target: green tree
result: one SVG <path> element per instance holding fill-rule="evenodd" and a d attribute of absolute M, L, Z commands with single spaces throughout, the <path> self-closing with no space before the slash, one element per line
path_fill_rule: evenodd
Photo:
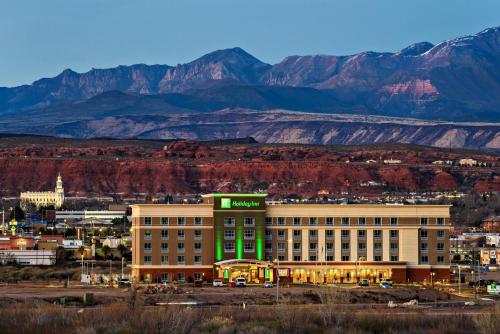
<path fill-rule="evenodd" d="M 111 248 L 109 246 L 105 245 L 104 245 L 101 250 L 103 254 L 105 260 L 106 259 L 107 259 L 109 254 L 111 253 Z"/>
<path fill-rule="evenodd" d="M 120 252 L 120 256 L 123 257 L 127 253 L 128 249 L 123 243 L 121 243 L 117 246 L 117 250 Z"/>

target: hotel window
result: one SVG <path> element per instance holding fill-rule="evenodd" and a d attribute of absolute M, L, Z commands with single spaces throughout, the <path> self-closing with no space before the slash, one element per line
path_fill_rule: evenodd
<path fill-rule="evenodd" d="M 202 223 L 202 218 L 200 217 L 195 217 L 194 220 L 194 224 L 197 225 L 201 225 Z"/>
<path fill-rule="evenodd" d="M 330 243 L 326 243 L 326 251 L 329 252 L 333 252 L 333 243 L 329 242 Z"/>
<path fill-rule="evenodd" d="M 333 239 L 334 237 L 334 230 L 327 230 L 326 229 L 325 234 L 326 239 Z"/>
<path fill-rule="evenodd" d="M 317 261 L 317 259 L 316 255 L 310 255 L 309 257 L 309 261 Z"/>
<path fill-rule="evenodd" d="M 428 264 L 428 256 L 421 256 L 421 258 L 420 263 L 423 264 Z"/>
<path fill-rule="evenodd" d="M 316 240 L 317 239 L 318 231 L 316 230 L 309 230 L 309 238 L 313 240 Z"/>
<path fill-rule="evenodd" d="M 251 227 L 255 225 L 255 218 L 251 217 L 245 217 L 244 220 L 244 226 Z"/>
<path fill-rule="evenodd" d="M 382 225 L 382 218 L 380 217 L 375 217 L 374 220 L 374 225 Z"/>
<path fill-rule="evenodd" d="M 227 227 L 234 227 L 235 225 L 235 218 L 233 217 L 224 217 L 224 226 Z"/>
<path fill-rule="evenodd" d="M 426 218 L 422 217 L 421 219 L 420 217 L 420 225 L 426 226 L 427 224 L 428 226 L 428 218 Z"/>
<path fill-rule="evenodd" d="M 163 265 L 167 265 L 169 262 L 169 257 L 164 255 L 165 256 L 161 256 L 161 264 Z"/>
<path fill-rule="evenodd" d="M 265 238 L 268 240 L 272 240 L 272 230 L 265 230 Z M 233 234 L 233 239 L 234 237 L 234 232 Z"/>
<path fill-rule="evenodd" d="M 382 243 L 374 243 L 374 250 L 377 251 L 381 251 L 382 249 Z"/>
<path fill-rule="evenodd" d="M 391 217 L 390 220 L 390 224 L 394 226 L 394 225 L 398 225 L 398 218 L 396 217 Z"/>
<path fill-rule="evenodd" d="M 167 217 L 161 217 L 161 225 L 169 225 L 169 218 Z"/>
<path fill-rule="evenodd" d="M 301 225 L 301 217 L 294 217 L 293 220 L 293 224 L 296 225 Z"/>
<path fill-rule="evenodd" d="M 326 257 L 326 261 L 330 261 L 328 262 L 334 261 L 334 256 L 332 255 L 327 255 Z"/>
<path fill-rule="evenodd" d="M 398 249 L 398 243 L 390 243 L 390 251 L 397 251 Z"/>
<path fill-rule="evenodd" d="M 309 243 L 309 250 L 314 252 L 317 251 L 317 243 L 311 242 L 313 243 Z"/>
<path fill-rule="evenodd" d="M 168 243 L 161 243 L 161 252 L 168 252 Z"/>
<path fill-rule="evenodd" d="M 164 240 L 169 238 L 169 231 L 167 230 L 161 230 L 161 239 L 163 239 Z"/>
<path fill-rule="evenodd" d="M 144 246 L 144 251 L 147 252 L 151 252 L 152 248 L 152 244 L 150 243 L 145 243 Z"/>
<path fill-rule="evenodd" d="M 421 230 L 420 233 L 420 237 L 422 240 L 426 240 L 428 237 L 428 231 L 426 230 Z"/>
<path fill-rule="evenodd" d="M 366 223 L 366 218 L 364 217 L 359 217 L 358 220 L 358 225 L 365 225 Z"/>
<path fill-rule="evenodd" d="M 198 265 L 202 264 L 202 256 L 197 255 L 195 256 L 194 257 L 194 263 Z"/>
<path fill-rule="evenodd" d="M 196 272 L 194 274 L 194 279 L 195 281 L 199 281 L 202 280 L 202 275 L 200 273 Z"/>
<path fill-rule="evenodd" d="M 144 217 L 144 225 L 152 225 L 152 218 L 150 217 Z"/>
<path fill-rule="evenodd" d="M 278 217 L 277 220 L 277 225 L 285 225 L 285 218 L 283 217 Z"/>
<path fill-rule="evenodd" d="M 437 251 L 439 252 L 443 252 L 444 250 L 444 243 L 437 243 Z"/>
<path fill-rule="evenodd" d="M 348 230 L 343 230 L 342 229 L 341 234 L 342 239 L 349 239 L 350 237 L 350 231 Z"/>
<path fill-rule="evenodd" d="M 185 231 L 183 230 L 178 230 L 177 233 L 177 239 L 182 240 L 185 238 Z"/>
<path fill-rule="evenodd" d="M 279 230 L 277 231 L 278 239 L 280 240 L 284 240 L 285 238 L 285 230 Z"/>
<path fill-rule="evenodd" d="M 268 242 L 266 242 L 265 245 L 265 251 L 269 252 L 272 251 L 272 243 Z"/>
<path fill-rule="evenodd" d="M 342 251 L 348 251 L 349 249 L 349 243 L 342 243 Z"/>
<path fill-rule="evenodd" d="M 224 230 L 224 239 L 227 240 L 234 240 L 235 236 L 235 231 L 233 230 Z M 266 232 L 267 234 L 267 231 Z"/>
<path fill-rule="evenodd" d="M 281 261 L 285 261 L 285 256 L 283 255 L 278 255 L 278 260 Z"/>
<path fill-rule="evenodd" d="M 342 217 L 341 222 L 342 225 L 349 225 L 349 217 Z"/>
<path fill-rule="evenodd" d="M 358 246 L 358 250 L 363 252 L 366 251 L 366 243 L 359 243 Z"/>
<path fill-rule="evenodd" d="M 341 260 L 342 261 L 350 261 L 350 256 L 348 255 L 342 255 Z"/>
<path fill-rule="evenodd" d="M 249 252 L 254 252 L 254 243 L 244 243 L 244 252 L 251 253 Z"/>
<path fill-rule="evenodd" d="M 444 256 L 437 256 L 437 261 L 439 264 L 443 264 L 445 263 L 445 259 Z"/>
<path fill-rule="evenodd" d="M 377 255 L 375 256 L 374 257 L 374 261 L 378 262 L 382 261 L 382 256 L 378 255 Z"/>
<path fill-rule="evenodd" d="M 436 221 L 437 225 L 444 225 L 445 221 L 446 220 L 442 217 L 438 217 Z"/>
<path fill-rule="evenodd" d="M 293 230 L 293 239 L 296 240 L 300 240 L 301 238 L 301 231 L 299 230 Z"/>
<path fill-rule="evenodd" d="M 151 240 L 152 237 L 151 232 L 152 231 L 145 231 L 144 235 L 144 239 L 147 240 Z"/>
<path fill-rule="evenodd" d="M 420 246 L 420 250 L 423 252 L 427 252 L 428 248 L 428 244 L 426 243 L 421 243 Z"/>
<path fill-rule="evenodd" d="M 225 243 L 224 246 L 224 252 L 234 252 L 235 250 L 235 248 L 234 243 Z"/>
<path fill-rule="evenodd" d="M 382 235 L 382 230 L 374 230 L 374 239 L 381 239 Z"/>
<path fill-rule="evenodd" d="M 244 230 L 244 239 L 249 240 L 253 240 L 254 238 L 254 230 Z"/>
<path fill-rule="evenodd" d="M 185 280 L 185 274 L 183 273 L 177 273 L 177 281 L 180 282 L 184 282 Z"/>
<path fill-rule="evenodd" d="M 272 217 L 265 217 L 265 225 L 268 226 L 272 225 Z"/>
<path fill-rule="evenodd" d="M 194 251 L 197 252 L 201 252 L 202 248 L 202 244 L 200 243 L 194 243 Z"/>
<path fill-rule="evenodd" d="M 167 273 L 162 273 L 161 276 L 161 281 L 162 283 L 166 283 L 169 282 L 169 274 Z"/>
<path fill-rule="evenodd" d="M 185 264 L 185 257 L 183 255 L 179 255 L 178 257 L 177 255 L 177 263 L 183 265 L 181 264 Z"/>
<path fill-rule="evenodd" d="M 278 243 L 277 247 L 277 251 L 280 252 L 285 252 L 285 243 Z"/>
<path fill-rule="evenodd" d="M 197 240 L 201 240 L 202 238 L 202 231 L 200 230 L 194 230 L 194 238 Z"/>
<path fill-rule="evenodd" d="M 326 225 L 334 225 L 334 218 L 332 217 L 327 217 L 326 220 Z"/>
<path fill-rule="evenodd" d="M 184 252 L 185 250 L 185 244 L 183 243 L 178 243 L 177 246 L 177 252 Z"/>
<path fill-rule="evenodd" d="M 178 217 L 177 220 L 177 225 L 185 225 L 185 217 Z"/>
<path fill-rule="evenodd" d="M 310 217 L 309 220 L 309 225 L 317 225 L 317 218 L 315 217 Z"/>
<path fill-rule="evenodd" d="M 398 238 L 398 230 L 390 230 L 390 238 L 393 240 Z"/>
<path fill-rule="evenodd" d="M 366 239 L 366 230 L 358 230 L 358 238 L 361 239 Z"/>
<path fill-rule="evenodd" d="M 152 256 L 148 255 L 146 256 L 144 256 L 144 264 L 147 265 L 151 265 L 152 263 Z"/>
<path fill-rule="evenodd" d="M 437 233 L 437 239 L 439 240 L 443 240 L 445 237 L 445 231 L 443 230 L 438 230 Z"/>
<path fill-rule="evenodd" d="M 293 261 L 301 261 L 301 256 L 299 255 L 294 255 L 293 257 Z"/>
<path fill-rule="evenodd" d="M 293 243 L 293 251 L 300 251 L 301 249 L 301 243 Z"/>
<path fill-rule="evenodd" d="M 393 262 L 397 262 L 398 260 L 398 256 L 392 255 L 391 254 L 390 261 Z"/>

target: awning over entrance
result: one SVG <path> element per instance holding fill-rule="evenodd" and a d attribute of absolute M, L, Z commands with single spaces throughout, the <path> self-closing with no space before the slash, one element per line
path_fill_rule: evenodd
<path fill-rule="evenodd" d="M 244 266 L 249 265 L 261 267 L 272 267 L 272 263 L 266 261 L 251 259 L 228 259 L 230 260 L 225 260 L 214 263 L 215 266 L 220 266 L 222 267 L 229 266 L 227 267 L 240 265 Z"/>
<path fill-rule="evenodd" d="M 232 282 L 238 277 L 242 277 L 246 279 L 248 283 L 262 283 L 266 280 L 272 280 L 272 263 L 266 261 L 251 259 L 231 259 L 229 260 L 225 260 L 214 263 L 214 277 L 222 279 L 225 281 Z"/>

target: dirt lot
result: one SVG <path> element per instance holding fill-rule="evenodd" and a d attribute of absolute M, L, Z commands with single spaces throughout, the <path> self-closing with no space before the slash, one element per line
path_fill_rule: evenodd
<path fill-rule="evenodd" d="M 14 301 L 24 303 L 59 303 L 62 296 L 78 305 L 84 293 L 93 293 L 95 304 L 107 304 L 127 302 L 134 295 L 140 299 L 144 305 L 155 305 L 163 303 L 180 303 L 193 302 L 197 304 L 212 305 L 267 305 L 274 304 L 276 299 L 276 288 L 267 289 L 260 286 L 251 286 L 244 288 L 231 288 L 227 287 L 215 288 L 210 286 L 199 288 L 194 288 L 188 285 L 181 286 L 177 288 L 160 286 L 160 291 L 142 286 L 137 288 L 135 294 L 130 288 L 86 287 L 71 284 L 67 287 L 57 281 L 53 284 L 22 282 L 15 284 L 0 284 L 0 305 L 7 305 Z M 316 304 L 321 303 L 321 295 L 332 290 L 342 294 L 342 302 L 346 304 L 386 304 L 390 301 L 401 303 L 415 299 L 421 302 L 451 301 L 464 300 L 454 295 L 430 288 L 416 287 L 397 287 L 390 289 L 350 287 L 340 289 L 332 287 L 298 286 L 294 286 L 286 288 L 280 288 L 279 293 L 280 301 L 289 304 Z"/>

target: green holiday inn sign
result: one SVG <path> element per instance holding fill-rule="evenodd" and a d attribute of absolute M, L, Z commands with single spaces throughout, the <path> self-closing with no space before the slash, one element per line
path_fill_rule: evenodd
<path fill-rule="evenodd" d="M 231 200 L 231 198 L 221 198 L 221 207 L 222 209 L 241 208 L 250 208 L 259 207 L 259 202 L 250 200 Z"/>

